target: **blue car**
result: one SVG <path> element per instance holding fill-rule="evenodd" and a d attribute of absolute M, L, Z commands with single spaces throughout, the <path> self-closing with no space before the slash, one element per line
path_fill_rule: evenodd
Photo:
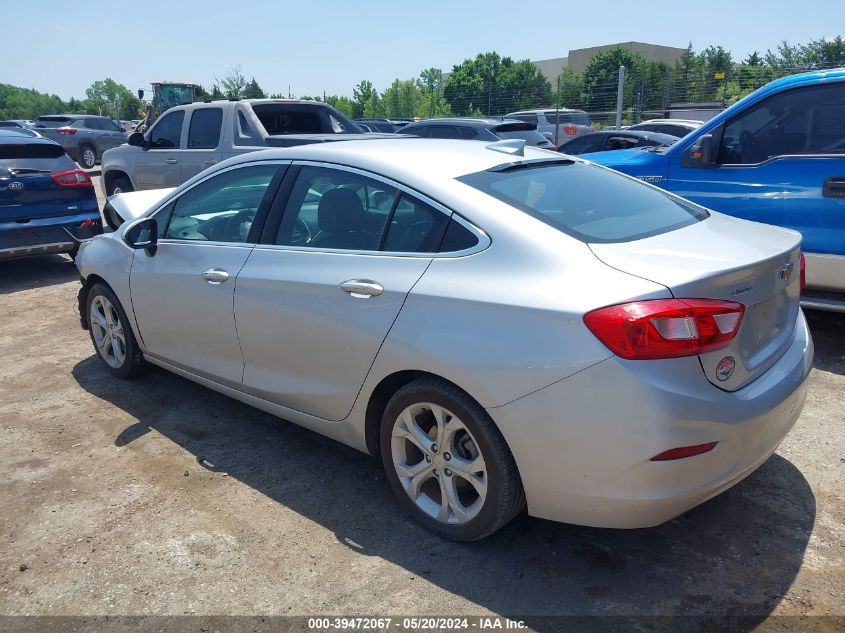
<path fill-rule="evenodd" d="M 73 162 L 62 147 L 51 140 L 9 128 L 1 128 L 0 133 L 0 260 L 19 257 L 53 253 L 68 253 L 74 257 L 81 241 L 103 232 L 95 191 L 90 176 Z"/>
<path fill-rule="evenodd" d="M 642 148 L 582 155 L 581 157 L 649 182 L 697 203 L 728 215 L 794 229 L 802 233 L 806 265 L 806 287 L 802 295 L 802 306 L 845 312 L 845 68 L 799 74 L 774 81 L 753 93 L 671 146 Z"/>

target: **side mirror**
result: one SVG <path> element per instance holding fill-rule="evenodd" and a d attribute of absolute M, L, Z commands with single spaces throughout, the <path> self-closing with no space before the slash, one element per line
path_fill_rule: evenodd
<path fill-rule="evenodd" d="M 138 98 L 139 100 L 143 100 L 145 92 L 144 89 L 138 89 L 137 92 Z"/>
<path fill-rule="evenodd" d="M 712 134 L 703 134 L 686 150 L 682 164 L 685 167 L 695 167 L 704 168 L 713 167 L 716 162 L 716 151 L 714 138 Z"/>
<path fill-rule="evenodd" d="M 134 132 L 130 134 L 127 141 L 129 145 L 134 146 L 145 148 L 146 146 L 146 141 L 143 134 L 139 132 Z"/>
<path fill-rule="evenodd" d="M 126 244 L 133 249 L 144 249 L 150 257 L 156 253 L 158 232 L 157 222 L 155 218 L 141 218 L 127 227 L 123 237 Z"/>

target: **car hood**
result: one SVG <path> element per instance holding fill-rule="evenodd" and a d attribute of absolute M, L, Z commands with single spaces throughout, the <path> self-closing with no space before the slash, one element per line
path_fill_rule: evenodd
<path fill-rule="evenodd" d="M 123 193 L 118 194 L 111 196 L 107 199 L 108 203 L 117 214 L 123 221 L 128 222 L 143 216 L 145 212 L 151 209 L 173 191 L 175 188 L 166 188 Z"/>
<path fill-rule="evenodd" d="M 652 163 L 659 154 L 639 148 L 631 148 L 633 149 L 616 150 L 581 154 L 577 157 L 608 167 L 613 167 L 624 164 L 631 165 Z"/>

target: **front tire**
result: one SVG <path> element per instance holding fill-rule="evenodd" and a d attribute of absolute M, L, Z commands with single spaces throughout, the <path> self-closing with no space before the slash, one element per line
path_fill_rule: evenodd
<path fill-rule="evenodd" d="M 112 195 L 121 193 L 125 193 L 135 191 L 131 183 L 128 178 L 119 177 L 113 179 L 109 185 L 108 195 Z"/>
<path fill-rule="evenodd" d="M 448 539 L 465 542 L 479 540 L 497 531 L 514 518 L 526 506 L 522 484 L 512 455 L 503 437 L 486 411 L 468 395 L 448 382 L 435 378 L 425 378 L 411 382 L 397 391 L 387 404 L 380 429 L 380 449 L 388 481 L 403 506 L 428 529 Z"/>
<path fill-rule="evenodd" d="M 96 152 L 94 147 L 86 144 L 81 146 L 79 152 L 79 164 L 86 169 L 91 169 L 95 167 L 96 163 Z"/>
<path fill-rule="evenodd" d="M 108 371 L 117 377 L 127 379 L 137 375 L 143 367 L 143 355 L 138 345 L 128 321 L 126 314 L 112 290 L 104 284 L 96 283 L 89 290 L 86 301 L 87 318 L 89 333 L 98 356 Z"/>

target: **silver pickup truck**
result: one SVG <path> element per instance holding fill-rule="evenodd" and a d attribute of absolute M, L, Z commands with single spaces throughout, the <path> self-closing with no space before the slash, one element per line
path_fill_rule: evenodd
<path fill-rule="evenodd" d="M 127 143 L 103 153 L 101 184 L 106 195 L 131 191 L 175 187 L 217 162 L 242 153 L 273 147 L 280 147 L 310 143 L 394 135 L 364 134 L 358 126 L 335 108 L 317 101 L 263 99 L 259 100 L 213 101 L 189 104 L 169 109 L 145 134 L 133 133 Z"/>

